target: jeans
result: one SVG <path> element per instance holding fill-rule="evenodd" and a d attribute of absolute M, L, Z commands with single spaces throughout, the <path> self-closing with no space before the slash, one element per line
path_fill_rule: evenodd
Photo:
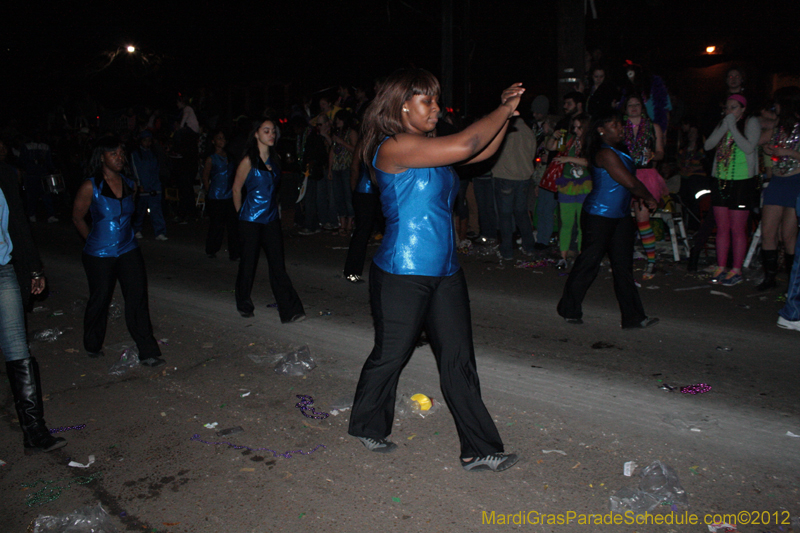
<path fill-rule="evenodd" d="M 582 302 L 588 290 L 600 271 L 602 258 L 607 252 L 611 264 L 615 294 L 622 314 L 621 326 L 632 327 L 642 322 L 646 317 L 633 277 L 633 249 L 635 225 L 632 217 L 628 216 L 617 219 L 588 214 L 584 210 L 581 217 L 581 226 L 583 234 L 581 251 L 566 282 L 557 310 L 559 315 L 565 318 L 578 319 L 582 318 Z"/>
<path fill-rule="evenodd" d="M 25 319 L 20 287 L 13 265 L 9 264 L 0 266 L 0 346 L 6 361 L 22 360 L 30 357 L 26 338 Z"/>
<path fill-rule="evenodd" d="M 369 283 L 370 301 L 375 328 L 375 344 L 362 369 L 357 387 L 348 432 L 352 436 L 379 439 L 386 438 L 393 430 L 396 391 L 400 373 L 416 349 L 416 342 L 423 327 L 427 332 L 440 375 L 440 385 L 444 400 L 454 418 L 461 446 L 461 458 L 480 457 L 503 451 L 503 443 L 491 416 L 482 400 L 473 346 L 470 307 L 465 277 L 462 269 L 450 276 L 438 277 L 411 275 L 396 275 L 383 271 L 373 263 L 370 270 Z"/>
<path fill-rule="evenodd" d="M 795 253 L 795 258 L 791 272 L 787 292 L 786 305 L 779 311 L 779 315 L 787 320 L 794 321 L 800 320 L 800 254 Z M 800 213 L 800 196 L 797 201 L 797 212 Z M 796 251 L 800 246 L 800 231 L 797 240 Z"/>
<path fill-rule="evenodd" d="M 156 236 L 166 234 L 166 225 L 163 214 L 162 207 L 162 196 L 161 192 L 152 195 L 148 192 L 142 192 L 137 199 L 136 214 L 133 225 L 134 232 L 141 232 L 144 223 L 144 219 L 149 209 L 150 219 Z"/>
<path fill-rule="evenodd" d="M 473 186 L 475 194 L 478 211 L 478 217 L 480 228 L 480 235 L 486 238 L 497 239 L 497 215 L 495 203 L 494 186 L 494 181 L 492 177 L 487 177 L 473 178 Z"/>
<path fill-rule="evenodd" d="M 556 197 L 556 193 L 544 190 L 540 187 L 538 190 L 538 195 L 536 211 L 537 219 L 537 244 L 549 245 L 552 235 L 554 227 L 554 217 L 555 211 L 558 205 Z"/>
<path fill-rule="evenodd" d="M 350 185 L 350 168 L 339 170 L 332 170 L 332 175 L 333 179 L 332 184 L 333 199 L 336 211 L 338 217 L 354 217 L 354 209 L 352 201 L 352 191 Z"/>
<path fill-rule="evenodd" d="M 529 185 L 529 180 L 510 180 L 494 177 L 495 195 L 498 210 L 501 241 L 499 249 L 503 258 L 508 259 L 513 257 L 514 242 L 513 235 L 515 222 L 519 230 L 522 241 L 522 249 L 527 252 L 533 252 L 534 246 L 533 232 L 527 208 L 527 197 Z"/>

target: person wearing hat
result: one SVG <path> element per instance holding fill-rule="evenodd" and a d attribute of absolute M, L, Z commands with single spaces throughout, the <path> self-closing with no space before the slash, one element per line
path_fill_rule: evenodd
<path fill-rule="evenodd" d="M 152 149 L 153 135 L 149 130 L 143 130 L 139 136 L 139 148 L 131 153 L 131 161 L 135 177 L 138 184 L 138 196 L 136 214 L 133 225 L 136 239 L 144 238 L 142 232 L 145 217 L 149 211 L 151 223 L 158 241 L 167 241 L 166 226 L 162 209 L 162 187 L 160 179 L 160 169 L 157 156 Z"/>

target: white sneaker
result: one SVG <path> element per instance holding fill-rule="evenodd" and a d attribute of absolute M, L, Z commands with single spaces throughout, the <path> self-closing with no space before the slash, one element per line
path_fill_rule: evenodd
<path fill-rule="evenodd" d="M 143 239 L 143 234 L 140 232 L 136 232 L 135 234 L 135 238 L 138 239 Z"/>
<path fill-rule="evenodd" d="M 155 237 L 155 240 L 160 241 L 167 241 L 168 239 L 168 237 L 167 236 L 163 234 L 160 234 Z"/>
<path fill-rule="evenodd" d="M 800 331 L 800 320 L 792 321 L 788 320 L 781 316 L 779 316 L 777 323 L 778 327 L 791 330 Z"/>

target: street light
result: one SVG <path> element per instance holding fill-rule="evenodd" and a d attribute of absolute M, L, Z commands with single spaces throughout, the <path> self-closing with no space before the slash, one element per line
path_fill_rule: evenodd
<path fill-rule="evenodd" d="M 716 51 L 716 47 L 714 46 L 707 46 L 705 50 L 706 54 L 714 54 Z"/>
<path fill-rule="evenodd" d="M 131 45 L 128 45 L 126 49 L 128 53 L 134 53 L 136 50 L 135 46 Z"/>

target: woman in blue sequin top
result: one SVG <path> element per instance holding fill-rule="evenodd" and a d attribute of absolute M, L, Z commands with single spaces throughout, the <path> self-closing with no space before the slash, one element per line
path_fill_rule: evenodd
<path fill-rule="evenodd" d="M 375 327 L 375 345 L 363 367 L 356 392 L 349 431 L 371 451 L 386 453 L 397 448 L 387 439 L 392 429 L 396 389 L 400 373 L 414 351 L 416 341 L 423 328 L 427 331 L 440 373 L 442 393 L 455 421 L 461 444 L 460 458 L 463 469 L 500 471 L 511 467 L 518 459 L 515 454 L 505 454 L 501 438 L 481 397 L 472 340 L 471 319 L 465 276 L 456 259 L 452 207 L 460 184 L 451 165 L 474 163 L 491 157 L 502 143 L 509 118 L 515 114 L 523 89 L 518 83 L 502 92 L 501 104 L 496 110 L 457 134 L 441 137 L 434 136 L 440 110 L 438 80 L 426 70 L 411 69 L 395 72 L 384 82 L 364 116 L 359 155 L 378 185 L 386 226 L 384 238 L 371 266 L 369 277 L 371 306 Z"/>

